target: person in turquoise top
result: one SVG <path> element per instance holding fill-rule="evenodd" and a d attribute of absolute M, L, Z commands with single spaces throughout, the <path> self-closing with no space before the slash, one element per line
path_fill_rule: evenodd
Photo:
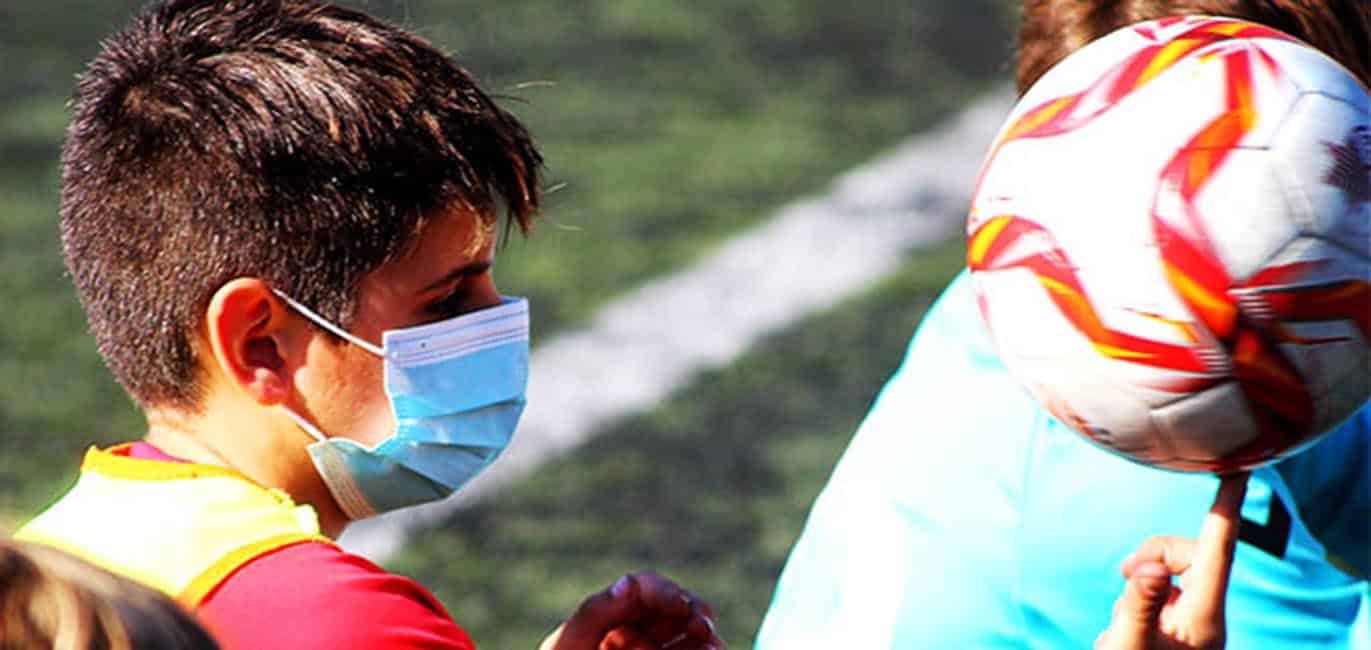
<path fill-rule="evenodd" d="M 901 368 L 886 385 L 815 505 L 785 568 L 758 637 L 757 650 L 803 647 L 903 648 L 980 647 L 1086 648 L 1110 620 L 1107 609 L 1082 603 L 1108 603 L 1124 586 L 1117 567 L 1138 540 L 1152 533 L 1192 537 L 1215 492 L 1215 477 L 1167 473 L 1134 464 L 1086 443 L 1043 410 L 1005 370 L 982 323 L 967 273 L 960 275 L 924 318 Z M 1368 581 L 1349 575 L 1327 559 L 1331 548 L 1355 571 L 1367 575 L 1371 505 L 1371 408 L 1363 408 L 1356 417 L 1303 455 L 1253 472 L 1242 511 L 1244 522 L 1228 592 L 1228 638 L 1234 648 L 1371 648 Z"/>
<path fill-rule="evenodd" d="M 965 270 L 923 318 L 901 367 L 885 386 L 817 500 L 782 575 L 754 646 L 759 650 L 805 647 L 900 648 L 1088 648 L 1109 621 L 1108 611 L 1082 603 L 1107 603 L 1125 584 L 1118 567 L 1138 539 L 1151 533 L 1193 537 L 1214 495 L 1216 477 L 1162 472 L 1132 463 L 1091 445 L 1057 421 L 1008 374 L 985 329 Z M 1253 472 L 1241 511 L 1243 519 L 1226 604 L 1227 639 L 1233 648 L 1371 648 L 1371 411 L 1370 404 L 1313 447 L 1291 458 Z M 1179 12 L 1181 3 L 1152 0 L 1102 4 L 1099 0 L 1027 0 L 1021 32 L 1019 83 L 1021 91 L 1072 50 L 1121 26 Z M 1367 84 L 1371 79 L 1371 9 L 1361 0 L 1334 1 L 1301 8 L 1292 2 L 1236 3 L 1251 8 L 1235 15 L 1235 3 L 1187 2 L 1185 12 L 1231 15 L 1280 28 L 1331 54 Z"/>

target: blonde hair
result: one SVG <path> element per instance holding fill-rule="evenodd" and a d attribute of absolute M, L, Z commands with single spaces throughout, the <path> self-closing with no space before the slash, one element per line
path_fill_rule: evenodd
<path fill-rule="evenodd" d="M 160 592 L 115 575 L 68 554 L 51 548 L 0 540 L 0 648 L 7 650 L 159 650 L 164 649 L 211 650 L 219 648 L 206 631 L 195 622 L 189 613 Z"/>

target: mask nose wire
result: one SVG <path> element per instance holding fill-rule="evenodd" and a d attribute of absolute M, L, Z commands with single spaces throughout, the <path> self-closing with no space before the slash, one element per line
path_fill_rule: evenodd
<path fill-rule="evenodd" d="M 385 356 L 382 348 L 350 333 L 324 318 L 304 305 L 296 301 L 278 289 L 273 288 L 272 291 L 292 308 L 321 327 L 327 330 L 381 358 Z"/>

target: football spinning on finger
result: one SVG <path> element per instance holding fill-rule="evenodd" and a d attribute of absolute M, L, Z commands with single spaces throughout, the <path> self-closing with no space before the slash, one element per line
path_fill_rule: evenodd
<path fill-rule="evenodd" d="M 1119 30 L 1078 50 L 1047 72 L 1017 104 L 985 159 L 968 220 L 968 259 L 982 314 L 1008 369 L 1055 417 L 1100 446 L 1141 463 L 1174 470 L 1223 472 L 1258 466 L 1302 450 L 1356 411 L 1371 397 L 1371 135 L 1366 87 L 1331 58 L 1279 31 L 1237 20 L 1189 16 L 1142 23 Z"/>

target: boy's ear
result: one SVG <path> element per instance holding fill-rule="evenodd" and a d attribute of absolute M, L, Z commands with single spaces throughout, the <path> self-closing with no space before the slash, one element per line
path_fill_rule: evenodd
<path fill-rule="evenodd" d="M 212 296 L 205 313 L 205 322 L 209 353 L 227 382 L 240 388 L 261 405 L 275 405 L 284 402 L 292 391 L 293 377 L 288 344 L 299 339 L 293 336 L 290 328 L 299 326 L 299 319 L 291 319 L 285 305 L 276 297 L 267 283 L 259 278 L 237 278 L 221 286 Z"/>

